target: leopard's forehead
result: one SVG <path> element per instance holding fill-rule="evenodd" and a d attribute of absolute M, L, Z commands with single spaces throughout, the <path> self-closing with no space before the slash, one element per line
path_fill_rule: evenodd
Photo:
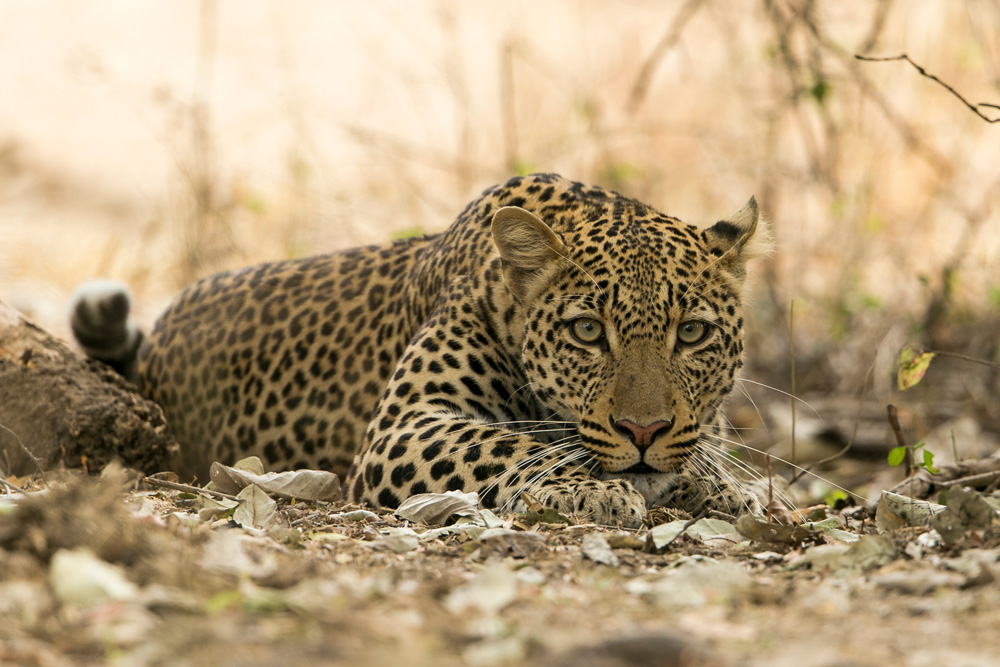
<path fill-rule="evenodd" d="M 715 311 L 700 313 L 707 303 L 730 297 L 726 283 L 718 274 L 717 259 L 707 248 L 698 228 L 627 198 L 616 197 L 585 207 L 579 216 L 565 224 L 563 236 L 566 247 L 566 286 L 602 306 L 620 310 L 624 305 L 633 316 L 655 326 L 679 311 L 687 315 L 702 314 L 708 319 Z"/>

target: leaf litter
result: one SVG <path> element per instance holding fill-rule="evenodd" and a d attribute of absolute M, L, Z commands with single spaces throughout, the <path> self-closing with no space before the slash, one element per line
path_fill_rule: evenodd
<path fill-rule="evenodd" d="M 903 636 L 915 615 L 950 628 L 951 635 L 907 634 L 912 649 L 947 658 L 948 645 L 965 651 L 1000 625 L 1000 534 L 993 497 L 951 486 L 940 504 L 884 492 L 874 517 L 853 509 L 809 513 L 810 520 L 793 526 L 758 519 L 684 518 L 668 512 L 658 524 L 634 532 L 590 524 L 533 506 L 520 514 L 498 514 L 480 507 L 474 494 L 425 494 L 392 511 L 366 509 L 298 490 L 293 493 L 257 482 L 266 474 L 252 466 L 219 470 L 212 487 L 236 500 L 200 491 L 134 488 L 112 474 L 98 482 L 69 477 L 19 495 L 0 516 L 0 662 L 60 664 L 98 663 L 113 655 L 134 664 L 292 663 L 381 665 L 570 665 L 584 646 L 601 656 L 606 647 L 663 646 L 681 665 L 686 654 L 714 664 L 770 664 L 787 649 L 824 637 L 827 657 L 859 664 L 892 664 L 899 656 L 885 636 Z M 851 624 L 829 623 L 834 618 L 854 619 Z"/>

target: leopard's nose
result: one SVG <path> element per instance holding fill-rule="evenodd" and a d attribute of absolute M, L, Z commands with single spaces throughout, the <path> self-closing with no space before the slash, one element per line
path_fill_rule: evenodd
<path fill-rule="evenodd" d="M 671 430 L 674 420 L 659 420 L 646 425 L 641 425 L 626 419 L 615 420 L 612 416 L 612 425 L 614 429 L 626 436 L 637 447 L 641 449 L 647 448 L 653 443 L 656 438 L 666 434 Z"/>

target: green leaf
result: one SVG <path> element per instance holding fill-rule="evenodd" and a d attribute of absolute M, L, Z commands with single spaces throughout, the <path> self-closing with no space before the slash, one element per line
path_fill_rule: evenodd
<path fill-rule="evenodd" d="M 923 452 L 923 465 L 927 470 L 929 472 L 933 474 L 937 474 L 938 470 L 933 466 L 934 458 L 934 454 L 926 449 Z"/>
<path fill-rule="evenodd" d="M 898 446 L 891 449 L 887 458 L 889 465 L 895 467 L 900 465 L 905 459 L 907 447 L 903 446 Z"/>
<path fill-rule="evenodd" d="M 933 352 L 926 352 L 918 354 L 911 348 L 907 347 L 902 350 L 897 362 L 898 370 L 898 386 L 900 391 L 904 391 L 919 383 L 922 379 L 935 355 Z"/>
<path fill-rule="evenodd" d="M 840 489 L 833 489 L 830 493 L 825 496 L 824 501 L 830 508 L 836 509 L 838 502 L 848 501 L 848 494 L 844 491 Z"/>

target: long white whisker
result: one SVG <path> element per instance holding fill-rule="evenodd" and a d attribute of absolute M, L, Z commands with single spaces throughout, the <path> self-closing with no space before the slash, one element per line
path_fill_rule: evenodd
<path fill-rule="evenodd" d="M 766 384 L 745 378 L 737 378 L 736 382 L 744 382 L 753 384 L 776 392 L 793 399 L 799 402 L 814 412 L 816 416 L 822 418 L 822 415 L 810 404 L 806 401 L 794 395 Z"/>
<path fill-rule="evenodd" d="M 864 502 L 866 499 L 859 495 L 811 471 L 804 467 L 790 462 L 780 457 L 775 456 L 763 450 L 754 447 L 723 438 L 719 436 L 721 440 L 736 447 L 742 447 L 749 451 L 755 452 L 761 455 L 769 456 L 774 460 L 784 464 L 798 471 L 808 474 L 829 485 L 848 494 L 857 500 Z"/>

